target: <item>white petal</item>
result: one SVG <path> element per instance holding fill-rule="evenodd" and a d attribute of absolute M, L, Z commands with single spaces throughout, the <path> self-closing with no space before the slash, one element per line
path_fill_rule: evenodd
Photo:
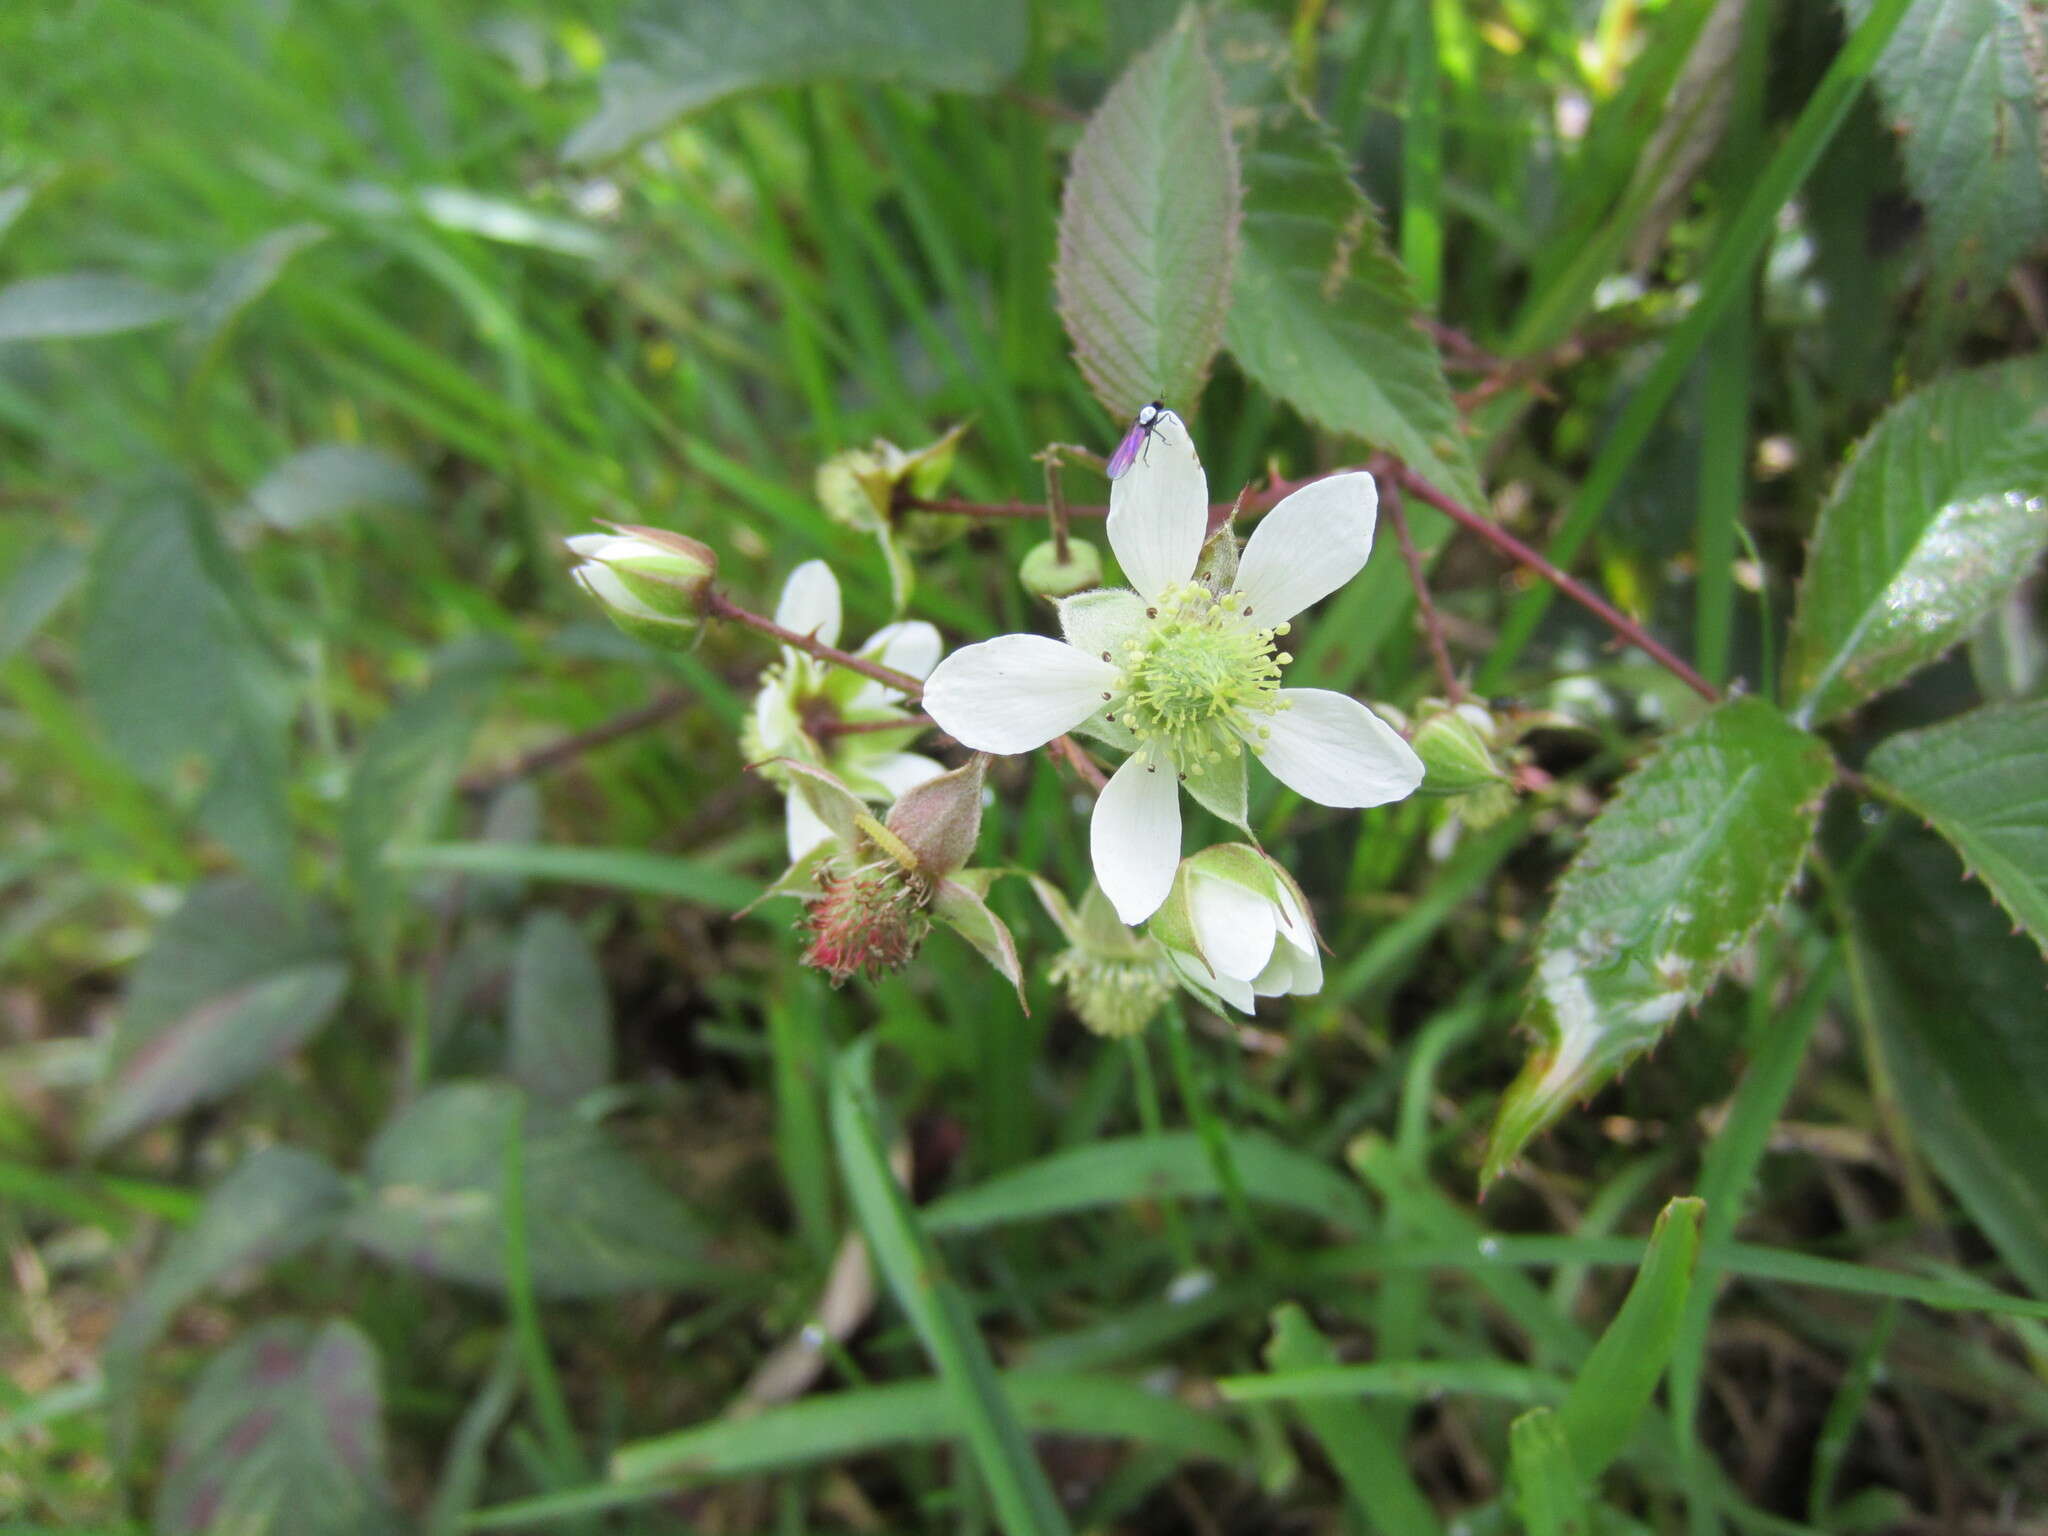
<path fill-rule="evenodd" d="M 811 850 L 832 837 L 830 828 L 809 805 L 803 795 L 792 790 L 785 795 L 785 828 L 790 862 L 795 863 Z"/>
<path fill-rule="evenodd" d="M 800 724 L 790 703 L 787 689 L 778 681 L 763 686 L 754 703 L 754 722 L 763 756 L 770 757 L 792 755 L 798 748 L 802 738 Z"/>
<path fill-rule="evenodd" d="M 1204 957 L 1220 974 L 1250 982 L 1266 968 L 1275 946 L 1275 912 L 1271 901 L 1233 881 L 1195 875 L 1189 883 L 1188 897 L 1195 933 Z"/>
<path fill-rule="evenodd" d="M 654 609 L 632 592 L 610 567 L 594 563 L 585 563 L 572 568 L 571 575 L 593 597 L 608 607 L 629 616 L 672 625 L 676 622 L 673 618 Z"/>
<path fill-rule="evenodd" d="M 1396 801 L 1412 793 L 1424 777 L 1421 761 L 1400 735 L 1359 702 L 1341 694 L 1321 689 L 1282 689 L 1276 697 L 1287 706 L 1255 720 L 1271 732 L 1263 741 L 1253 732 L 1245 737 L 1262 762 L 1280 781 L 1312 801 L 1331 807 L 1365 808 Z"/>
<path fill-rule="evenodd" d="M 1322 984 L 1321 958 L 1312 950 L 1304 953 L 1287 943 L 1276 945 L 1271 961 L 1252 983 L 1252 990 L 1258 996 L 1310 995 L 1319 991 Z"/>
<path fill-rule="evenodd" d="M 942 654 L 943 642 L 936 628 L 922 619 L 893 623 L 876 632 L 861 649 L 860 654 L 881 664 L 922 679 L 927 676 Z"/>
<path fill-rule="evenodd" d="M 1206 535 L 1208 512 L 1207 478 L 1182 420 L 1170 411 L 1162 413 L 1136 464 L 1112 485 L 1106 533 L 1127 579 L 1141 596 L 1150 599 L 1192 576 Z"/>
<path fill-rule="evenodd" d="M 638 542 L 619 535 L 600 532 L 592 532 L 567 537 L 564 542 L 571 551 L 582 559 L 603 561 L 612 551 L 614 546 L 632 545 Z"/>
<path fill-rule="evenodd" d="M 1105 652 L 1120 660 L 1124 644 L 1145 622 L 1145 601 L 1134 592 L 1123 588 L 1104 588 L 1081 593 L 1065 599 L 1058 604 L 1062 632 L 1069 644 L 1086 654 L 1101 657 Z"/>
<path fill-rule="evenodd" d="M 1192 985 L 1197 992 L 1205 997 L 1213 995 L 1248 1015 L 1255 1011 L 1253 988 L 1243 980 L 1204 971 L 1198 962 L 1175 951 L 1168 951 L 1168 959 L 1175 970 Z"/>
<path fill-rule="evenodd" d="M 1269 627 L 1293 616 L 1343 585 L 1364 565 L 1372 547 L 1377 507 L 1377 487 L 1370 473 L 1357 472 L 1325 477 L 1290 494 L 1257 524 L 1243 552 L 1235 585 L 1259 627 Z"/>
<path fill-rule="evenodd" d="M 1097 800 L 1091 820 L 1091 855 L 1096 878 L 1125 924 L 1136 925 L 1156 911 L 1168 895 L 1180 857 L 1181 822 L 1178 783 L 1170 765 L 1158 762 L 1150 753 L 1140 751 L 1118 768 Z"/>
<path fill-rule="evenodd" d="M 935 627 L 922 619 L 893 623 L 876 632 L 857 654 L 923 680 L 928 675 L 943 651 L 943 641 Z M 847 710 L 854 715 L 882 706 L 901 704 L 902 692 L 872 679 L 864 680 L 847 702 Z"/>
<path fill-rule="evenodd" d="M 923 706 L 942 729 L 969 748 L 1001 755 L 1032 750 L 1076 726 L 1101 707 L 1119 674 L 1117 669 L 1047 636 L 1012 634 L 969 646 L 951 653 L 930 673 Z"/>
<path fill-rule="evenodd" d="M 892 800 L 899 797 L 907 791 L 947 771 L 943 764 L 923 755 L 909 752 L 895 752 L 859 762 L 852 770 L 873 780 L 884 788 Z"/>
<path fill-rule="evenodd" d="M 828 645 L 836 644 L 841 624 L 841 598 L 839 585 L 828 565 L 823 560 L 810 560 L 794 569 L 784 584 L 775 615 L 775 622 L 785 628 L 814 637 Z"/>

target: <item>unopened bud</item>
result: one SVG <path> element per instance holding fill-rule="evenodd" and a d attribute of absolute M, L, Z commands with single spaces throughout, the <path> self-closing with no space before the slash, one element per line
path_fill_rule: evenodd
<path fill-rule="evenodd" d="M 1270 856 L 1250 845 L 1236 843 L 1213 846 L 1181 861 L 1168 899 L 1147 925 L 1181 979 L 1206 1002 L 1215 997 L 1249 1014 L 1254 996 L 1309 995 L 1321 990 L 1322 974 L 1316 930 L 1306 902 L 1292 877 Z"/>
<path fill-rule="evenodd" d="M 977 752 L 964 767 L 934 777 L 905 791 L 890 810 L 885 825 L 913 856 L 919 875 L 935 885 L 966 864 L 973 854 L 981 824 L 983 781 L 988 757 Z"/>
<path fill-rule="evenodd" d="M 1493 755 L 1497 731 L 1490 715 L 1479 706 L 1467 703 L 1426 715 L 1414 732 L 1412 746 L 1425 765 L 1425 778 L 1419 790 L 1423 795 L 1445 797 L 1477 794 L 1509 784 L 1509 776 Z"/>
<path fill-rule="evenodd" d="M 1100 587 L 1103 580 L 1103 565 L 1100 553 L 1092 543 L 1076 538 L 1067 540 L 1067 559 L 1061 561 L 1056 541 L 1048 540 L 1037 545 L 1025 556 L 1019 567 L 1019 580 L 1027 591 L 1042 597 L 1057 598 Z"/>
<path fill-rule="evenodd" d="M 653 644 L 672 646 L 696 629 L 701 619 L 703 599 L 717 573 L 716 553 L 698 541 L 666 530 L 630 525 L 612 525 L 614 532 L 577 535 L 566 542 L 582 562 L 571 573 L 582 587 L 604 605 L 614 622 L 629 634 Z"/>

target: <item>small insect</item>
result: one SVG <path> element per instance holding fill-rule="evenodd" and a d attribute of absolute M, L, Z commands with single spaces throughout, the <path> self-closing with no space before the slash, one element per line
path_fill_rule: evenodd
<path fill-rule="evenodd" d="M 1108 460 L 1106 473 L 1109 479 L 1116 480 L 1129 470 L 1138 457 L 1141 447 L 1149 450 L 1150 437 L 1161 428 L 1165 419 L 1173 414 L 1161 402 L 1156 400 L 1141 407 L 1128 430 Z"/>

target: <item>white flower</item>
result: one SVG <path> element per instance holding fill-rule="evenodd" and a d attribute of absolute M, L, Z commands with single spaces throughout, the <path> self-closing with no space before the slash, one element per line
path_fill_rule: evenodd
<path fill-rule="evenodd" d="M 920 732 L 906 714 L 900 691 L 785 646 L 781 661 L 767 669 L 745 730 L 745 753 L 752 762 L 789 758 L 827 769 L 865 799 L 885 803 L 945 771 L 942 763 L 906 749 Z M 823 560 L 813 560 L 796 567 L 785 583 L 775 615 L 777 624 L 834 646 L 841 624 L 841 593 L 835 577 Z M 904 621 L 879 629 L 856 654 L 922 679 L 937 661 L 942 643 L 937 631 L 925 621 Z M 801 794 L 789 792 L 785 775 L 771 768 L 762 770 L 785 788 L 788 855 L 795 862 L 832 834 Z M 878 725 L 901 718 L 905 728 L 841 732 L 838 725 Z"/>
<path fill-rule="evenodd" d="M 1263 852 L 1245 844 L 1223 844 L 1206 849 L 1180 863 L 1167 901 L 1149 927 L 1181 982 L 1213 1008 L 1221 1000 L 1249 1015 L 1258 996 L 1309 995 L 1320 990 L 1323 978 L 1315 928 L 1303 895 L 1284 869 Z"/>
<path fill-rule="evenodd" d="M 1131 752 L 1097 801 L 1090 830 L 1095 875 L 1126 923 L 1142 922 L 1166 898 L 1180 854 L 1180 782 L 1200 803 L 1241 827 L 1246 817 L 1244 747 L 1288 787 L 1325 806 L 1364 808 L 1402 799 L 1421 782 L 1423 766 L 1402 738 L 1363 705 L 1337 692 L 1280 687 L 1281 668 L 1292 658 L 1275 647 L 1295 614 L 1335 590 L 1362 567 L 1372 546 L 1377 488 L 1365 472 L 1330 476 L 1293 492 L 1257 525 L 1232 576 L 1195 580 L 1207 533 L 1208 491 L 1205 474 L 1181 419 L 1169 411 L 1158 417 L 1146 452 L 1112 487 L 1107 536 L 1134 590 L 1104 589 L 1079 594 L 1059 604 L 1065 642 L 1020 633 L 956 650 L 932 672 L 923 702 L 937 724 L 967 747 L 994 753 L 1023 753 L 1076 728 Z"/>

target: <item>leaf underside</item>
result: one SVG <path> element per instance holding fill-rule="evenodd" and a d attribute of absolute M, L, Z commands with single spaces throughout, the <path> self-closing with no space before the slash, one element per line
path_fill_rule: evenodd
<path fill-rule="evenodd" d="M 1222 338 L 1238 244 L 1240 199 L 1237 159 L 1200 15 L 1190 7 L 1178 24 L 1133 63 L 1102 100 L 1074 152 L 1062 202 L 1055 278 L 1058 307 L 1084 378 L 1110 415 L 1121 422 L 1154 397 L 1191 410 Z"/>

